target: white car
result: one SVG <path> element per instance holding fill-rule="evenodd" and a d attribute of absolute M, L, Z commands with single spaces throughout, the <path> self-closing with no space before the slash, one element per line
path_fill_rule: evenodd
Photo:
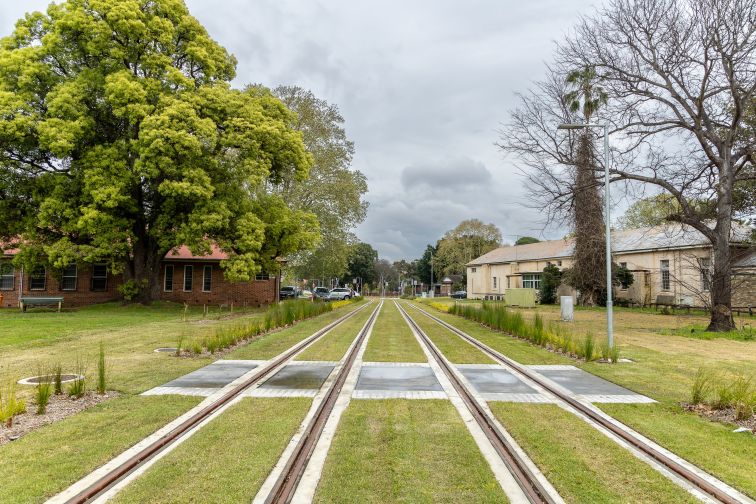
<path fill-rule="evenodd" d="M 339 300 L 350 299 L 353 297 L 353 293 L 351 289 L 345 288 L 334 288 L 329 292 L 328 299 L 331 300 Z"/>

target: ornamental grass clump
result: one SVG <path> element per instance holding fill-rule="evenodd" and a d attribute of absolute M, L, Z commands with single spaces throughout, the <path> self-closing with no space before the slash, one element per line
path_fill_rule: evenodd
<path fill-rule="evenodd" d="M 745 420 L 754 415 L 754 410 L 756 407 L 756 391 L 752 386 L 752 379 L 739 374 L 731 384 L 731 404 L 735 411 L 735 416 L 736 420 Z"/>
<path fill-rule="evenodd" d="M 609 359 L 612 364 L 615 364 L 619 362 L 620 354 L 620 350 L 619 346 L 615 343 L 609 350 Z"/>
<path fill-rule="evenodd" d="M 59 362 L 53 366 L 52 374 L 53 374 L 54 391 L 55 395 L 62 395 L 62 366 Z"/>
<path fill-rule="evenodd" d="M 588 332 L 582 343 L 582 350 L 581 352 L 584 359 L 588 362 L 592 361 L 594 357 L 594 351 L 595 345 L 594 338 L 591 332 Z"/>
<path fill-rule="evenodd" d="M 694 377 L 691 387 L 691 403 L 695 405 L 704 403 L 705 402 L 711 388 L 712 380 L 711 372 L 703 367 L 699 367 Z"/>
<path fill-rule="evenodd" d="M 69 386 L 68 391 L 68 395 L 73 398 L 77 399 L 81 397 L 85 394 L 86 390 L 85 373 L 86 369 L 83 363 L 80 359 L 77 359 L 76 369 L 75 373 L 75 377 Z"/>
<path fill-rule="evenodd" d="M 107 365 L 105 355 L 104 345 L 101 340 L 99 347 L 98 361 L 97 378 L 97 384 L 96 388 L 98 394 L 103 395 L 106 393 L 106 374 L 107 372 L 106 367 Z"/>
<path fill-rule="evenodd" d="M 12 427 L 14 417 L 26 411 L 26 405 L 24 400 L 18 398 L 16 394 L 16 384 L 14 381 L 10 381 L 8 385 L 3 389 L 0 389 L 0 423 L 5 424 L 8 428 Z"/>
<path fill-rule="evenodd" d="M 43 380 L 38 383 L 35 389 L 35 400 L 37 405 L 36 414 L 41 415 L 46 413 L 46 409 L 53 391 L 53 385 L 50 374 L 46 374 Z"/>

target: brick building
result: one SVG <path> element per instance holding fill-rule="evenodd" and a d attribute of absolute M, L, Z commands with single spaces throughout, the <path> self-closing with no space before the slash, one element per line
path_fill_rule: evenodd
<path fill-rule="evenodd" d="M 166 254 L 161 266 L 161 300 L 197 305 L 212 305 L 259 306 L 273 303 L 277 298 L 277 278 L 259 274 L 254 280 L 242 282 L 232 282 L 225 279 L 219 262 L 228 257 L 214 245 L 210 255 L 196 256 L 183 246 Z M 122 299 L 118 289 L 123 282 L 122 274 L 112 274 L 104 264 L 73 264 L 60 271 L 51 271 L 41 266 L 29 272 L 14 266 L 11 261 L 17 250 L 7 248 L 0 257 L 0 293 L 3 297 L 2 307 L 18 307 L 20 296 L 52 296 L 64 298 L 64 306 L 80 306 Z"/>

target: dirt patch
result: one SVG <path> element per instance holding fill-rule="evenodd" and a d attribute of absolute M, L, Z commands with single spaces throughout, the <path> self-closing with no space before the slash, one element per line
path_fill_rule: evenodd
<path fill-rule="evenodd" d="M 682 406 L 686 410 L 694 412 L 710 420 L 727 424 L 731 424 L 750 429 L 752 435 L 756 434 L 756 416 L 752 416 L 748 419 L 744 420 L 736 420 L 735 415 L 735 409 L 731 407 L 724 409 L 716 409 L 704 404 L 693 404 L 683 403 Z"/>
<path fill-rule="evenodd" d="M 0 425 L 0 446 L 17 439 L 38 428 L 58 421 L 110 399 L 119 396 L 118 392 L 110 391 L 102 396 L 93 392 L 89 392 L 79 399 L 73 399 L 66 395 L 51 395 L 45 415 L 35 415 L 36 405 L 27 402 L 27 412 L 13 418 L 13 425 L 10 429 L 4 425 Z"/>

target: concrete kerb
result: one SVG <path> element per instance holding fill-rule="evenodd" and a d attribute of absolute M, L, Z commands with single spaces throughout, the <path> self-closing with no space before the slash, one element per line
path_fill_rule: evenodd
<path fill-rule="evenodd" d="M 566 411 L 574 414 L 630 452 L 637 458 L 647 463 L 671 481 L 687 491 L 696 498 L 703 502 L 714 503 L 718 502 L 686 480 L 610 431 L 578 411 L 558 397 L 512 367 L 510 372 L 543 394 L 551 398 L 553 402 Z M 746 504 L 756 504 L 754 500 L 710 474 L 659 445 L 605 413 L 590 402 L 585 396 L 575 395 L 560 384 L 539 373 L 539 377 L 551 387 L 562 393 L 570 396 L 605 419 L 632 436 L 672 459 L 726 493 Z M 502 354 L 476 339 L 480 345 L 495 354 Z M 418 311 L 433 320 L 423 309 L 411 304 Z M 538 366 L 527 367 L 537 373 Z M 564 366 L 565 371 L 575 366 Z M 461 338 L 469 344 L 475 347 L 470 341 Z"/>
<path fill-rule="evenodd" d="M 209 405 L 257 372 L 257 367 L 251 370 L 220 389 L 212 393 L 197 405 L 123 452 L 46 501 L 47 504 L 64 504 L 69 500 L 151 444 L 168 434 L 186 420 Z M 101 503 L 111 499 L 128 484 L 151 467 L 155 462 L 169 453 L 197 432 L 204 426 L 241 399 L 241 394 L 180 436 L 170 445 L 123 478 L 92 502 Z M 316 338 L 305 345 L 287 360 L 272 368 L 267 372 L 254 384 L 248 388 L 246 392 L 258 387 L 287 364 L 297 355 L 321 338 Z M 355 309 L 353 314 L 372 303 L 368 302 L 361 307 Z M 321 335 L 323 337 L 330 333 L 337 325 Z M 277 357 L 261 362 L 266 363 L 274 361 Z"/>
<path fill-rule="evenodd" d="M 433 356 L 424 341 L 409 322 L 406 315 L 400 311 L 426 356 L 437 378 L 442 385 L 452 404 L 455 407 L 490 467 L 496 479 L 512 504 L 524 504 L 529 503 L 528 498 L 474 418 Z M 498 427 L 542 484 L 556 502 L 565 502 L 536 466 L 514 440 L 494 417 L 487 405 L 477 394 L 457 368 L 452 365 L 451 368 L 455 374 L 470 391 L 475 399 Z M 428 343 L 435 346 L 432 341 Z"/>
<path fill-rule="evenodd" d="M 253 500 L 253 504 L 263 504 L 268 497 L 301 439 L 305 430 L 317 412 L 320 405 L 324 400 L 328 391 L 337 377 L 344 363 L 342 358 L 336 365 L 314 397 L 311 407 L 294 435 L 289 442 Z M 339 411 L 336 425 L 341 414 L 348 404 L 348 399 L 342 409 L 342 398 L 345 389 L 350 389 L 350 394 L 359 372 L 362 354 L 369 338 L 369 333 L 353 367 L 348 376 L 344 386 L 312 456 L 302 477 L 293 501 L 297 499 L 300 490 L 303 486 L 312 487 L 312 496 L 318 483 L 327 451 L 330 446 L 336 426 L 331 429 L 331 418 Z M 346 356 L 353 349 L 357 342 L 356 336 L 345 354 Z M 323 449 L 322 459 L 319 463 L 313 462 Z M 314 463 L 318 466 L 316 475 L 310 474 Z M 328 441 L 324 448 L 320 444 Z M 379 311 L 382 306 L 382 302 L 378 306 Z M 357 374 L 353 375 L 356 368 Z M 370 322 L 369 318 L 366 324 Z M 370 329 L 372 333 L 372 324 Z"/>

